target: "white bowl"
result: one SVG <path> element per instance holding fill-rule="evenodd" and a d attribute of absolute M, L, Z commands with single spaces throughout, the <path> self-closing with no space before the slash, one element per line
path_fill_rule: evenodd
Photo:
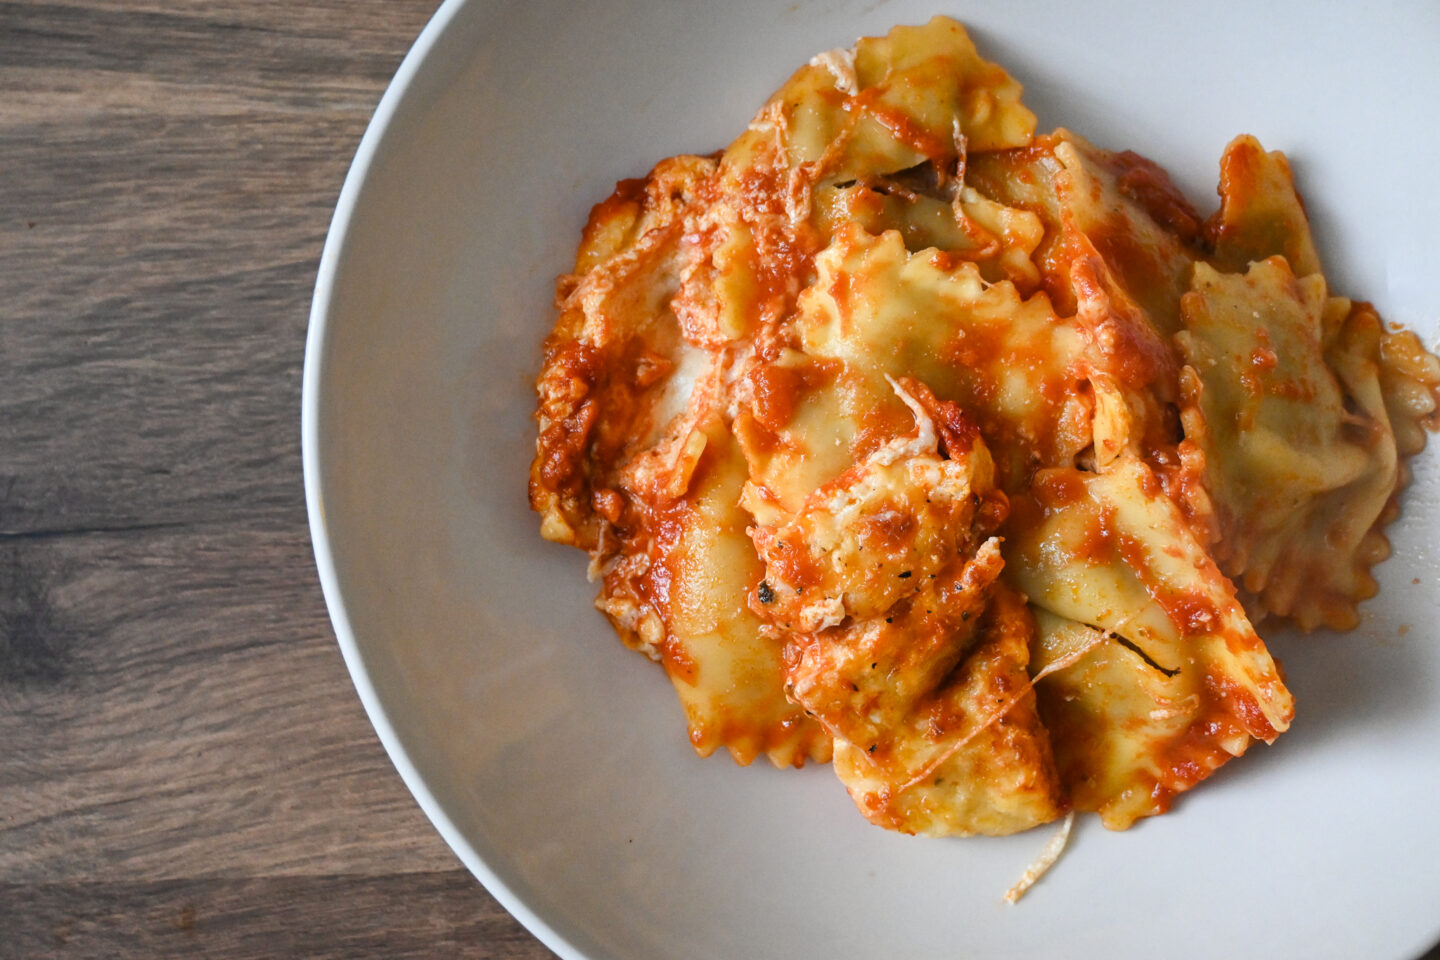
<path fill-rule="evenodd" d="M 452 849 L 506 907 L 563 958 L 1107 957 L 1414 957 L 1440 933 L 1440 655 L 1435 636 L 1440 477 L 1433 451 L 1422 459 L 1365 625 L 1349 636 L 1275 637 L 1300 705 L 1294 731 L 1228 767 L 1165 816 L 1118 835 L 1083 821 L 1062 863 L 1016 908 L 1000 898 L 1049 837 L 1049 831 L 996 840 L 934 841 L 895 836 L 864 824 L 828 770 L 738 769 L 724 756 L 699 761 L 687 746 L 680 709 L 662 672 L 620 645 L 592 604 L 581 554 L 542 542 L 524 496 L 540 340 L 551 325 L 552 278 L 567 268 L 589 206 L 664 155 L 723 147 L 774 87 L 812 54 L 937 12 L 919 2 L 516 3 L 447 0 L 415 46 L 379 107 L 343 190 L 320 269 L 305 362 L 303 436 L 307 492 L 319 571 L 340 644 L 365 707 L 400 773 Z M 1440 98 L 1440 19 L 1427 4 L 1309 5 L 1027 2 L 945 8 L 971 25 L 983 51 L 1020 77 L 1043 128 L 1064 123 L 1106 146 L 1135 149 L 1165 164 L 1202 207 L 1212 195 L 1221 147 L 1244 130 L 1291 154 L 1337 290 L 1376 301 L 1386 316 L 1436 336 L 1440 140 L 1432 113 Z"/>

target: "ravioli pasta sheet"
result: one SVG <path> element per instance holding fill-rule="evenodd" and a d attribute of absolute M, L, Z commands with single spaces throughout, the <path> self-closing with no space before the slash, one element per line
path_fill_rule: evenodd
<path fill-rule="evenodd" d="M 1271 742 L 1291 724 L 1293 699 L 1255 626 L 1280 620 L 1346 630 L 1377 586 L 1369 570 L 1389 552 L 1384 531 L 1436 410 L 1440 363 L 1413 334 L 1386 327 L 1370 305 L 1331 292 L 1285 157 L 1241 136 L 1223 152 L 1217 212 L 1202 218 L 1158 166 L 1132 152 L 1109 152 L 1064 129 L 1039 136 L 1014 77 L 981 57 L 961 25 L 943 17 L 819 56 L 795 73 L 724 152 L 668 158 L 594 207 L 571 274 L 562 278 L 538 387 L 539 440 L 529 490 L 546 538 L 588 551 L 602 609 L 627 644 L 663 665 L 679 696 L 695 750 L 788 766 L 830 762 L 864 817 L 891 830 L 928 835 L 1007 834 L 1086 810 L 1117 830 L 1155 814 L 1257 740 Z"/>

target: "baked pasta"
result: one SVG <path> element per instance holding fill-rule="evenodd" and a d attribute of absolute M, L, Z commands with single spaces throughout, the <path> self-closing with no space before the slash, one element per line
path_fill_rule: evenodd
<path fill-rule="evenodd" d="M 539 441 L 528 488 L 546 538 L 588 551 L 602 609 L 626 644 L 663 665 L 682 702 L 694 750 L 789 766 L 830 762 L 864 816 L 889 829 L 925 835 L 1009 834 L 1082 810 L 1119 830 L 1158 812 L 1256 740 L 1271 742 L 1292 723 L 1293 699 L 1255 624 L 1287 618 L 1303 627 L 1351 628 L 1376 585 L 1369 569 L 1389 551 L 1384 532 L 1436 409 L 1440 363 L 1413 334 L 1385 327 L 1371 306 L 1330 292 L 1286 159 L 1241 136 L 1223 152 L 1217 213 L 1202 218 L 1157 165 L 1134 153 L 1105 151 L 1066 129 L 1039 136 L 1014 77 L 981 57 L 961 25 L 943 17 L 819 56 L 796 72 L 725 151 L 666 159 L 593 208 L 572 273 L 562 277 L 538 386 Z"/>

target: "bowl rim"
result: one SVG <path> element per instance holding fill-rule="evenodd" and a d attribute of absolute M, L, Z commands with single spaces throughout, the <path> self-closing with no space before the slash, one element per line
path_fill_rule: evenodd
<path fill-rule="evenodd" d="M 400 778 L 440 836 L 465 867 L 505 909 L 547 948 L 565 960 L 597 960 L 599 955 L 581 948 L 549 924 L 480 854 L 451 819 L 406 750 L 370 676 L 346 607 L 330 538 L 322 486 L 324 470 L 320 431 L 324 355 L 332 323 L 344 322 L 334 315 L 334 295 L 340 268 L 347 257 L 352 223 L 372 172 L 388 145 L 392 126 L 404 109 L 413 108 L 420 94 L 413 88 L 426 70 L 435 68 L 430 56 L 462 12 L 472 13 L 499 6 L 492 0 L 443 0 L 412 44 L 380 98 L 353 157 L 337 199 L 320 257 L 306 333 L 301 396 L 301 449 L 305 501 L 315 563 L 326 606 L 341 654 L 367 717 Z M 1426 949 L 1436 935 L 1431 933 L 1419 946 Z"/>
<path fill-rule="evenodd" d="M 307 517 L 321 589 L 340 651 L 364 710 L 385 751 L 405 785 L 446 844 L 490 894 L 542 944 L 565 960 L 587 960 L 587 955 L 549 925 L 498 874 L 464 837 L 431 791 L 403 745 L 370 678 L 346 609 L 329 536 L 322 485 L 324 468 L 319 423 L 322 400 L 323 358 L 331 323 L 341 322 L 334 316 L 334 293 L 339 268 L 346 256 L 355 210 L 397 115 L 410 99 L 411 89 L 443 35 L 470 0 L 443 0 L 409 49 L 381 97 L 363 135 L 340 190 L 319 263 L 306 333 L 301 392 L 301 455 Z"/>

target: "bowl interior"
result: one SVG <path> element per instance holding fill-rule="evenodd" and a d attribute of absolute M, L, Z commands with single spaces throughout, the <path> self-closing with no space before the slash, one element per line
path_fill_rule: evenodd
<path fill-rule="evenodd" d="M 306 380 L 306 464 L 318 558 L 339 637 L 371 717 L 405 778 L 457 855 L 564 957 L 627 958 L 1034 956 L 1064 942 L 1066 956 L 1183 956 L 1244 955 L 1409 957 L 1438 933 L 1440 822 L 1429 812 L 1440 781 L 1440 662 L 1434 639 L 1440 487 L 1433 451 L 1420 462 L 1377 599 L 1353 635 L 1274 638 L 1299 700 L 1297 726 L 1271 749 L 1258 748 L 1161 818 L 1118 836 L 1082 821 L 1062 864 L 1017 908 L 1000 900 L 1050 834 L 946 842 L 893 836 L 864 824 L 828 770 L 780 771 L 691 754 L 679 705 L 659 669 L 621 647 L 594 608 L 581 554 L 540 541 L 524 488 L 533 445 L 533 385 L 556 276 L 567 269 L 589 206 L 663 156 L 721 148 L 790 71 L 816 52 L 934 14 L 935 7 L 905 2 L 507 4 L 450 0 L 418 46 L 362 148 L 322 265 Z M 1133 149 L 1163 163 L 1202 210 L 1210 205 L 1221 148 L 1240 131 L 1291 154 L 1335 289 L 1375 301 L 1387 317 L 1417 327 L 1433 345 L 1440 302 L 1431 218 L 1440 205 L 1436 178 L 1417 175 L 1416 157 L 1440 158 L 1431 109 L 1440 99 L 1440 72 L 1432 67 L 1440 20 L 1422 5 L 1333 9 L 1320 19 L 1301 6 L 1027 3 L 948 8 L 1023 84 L 1044 130 L 1063 123 L 1104 146 Z"/>

